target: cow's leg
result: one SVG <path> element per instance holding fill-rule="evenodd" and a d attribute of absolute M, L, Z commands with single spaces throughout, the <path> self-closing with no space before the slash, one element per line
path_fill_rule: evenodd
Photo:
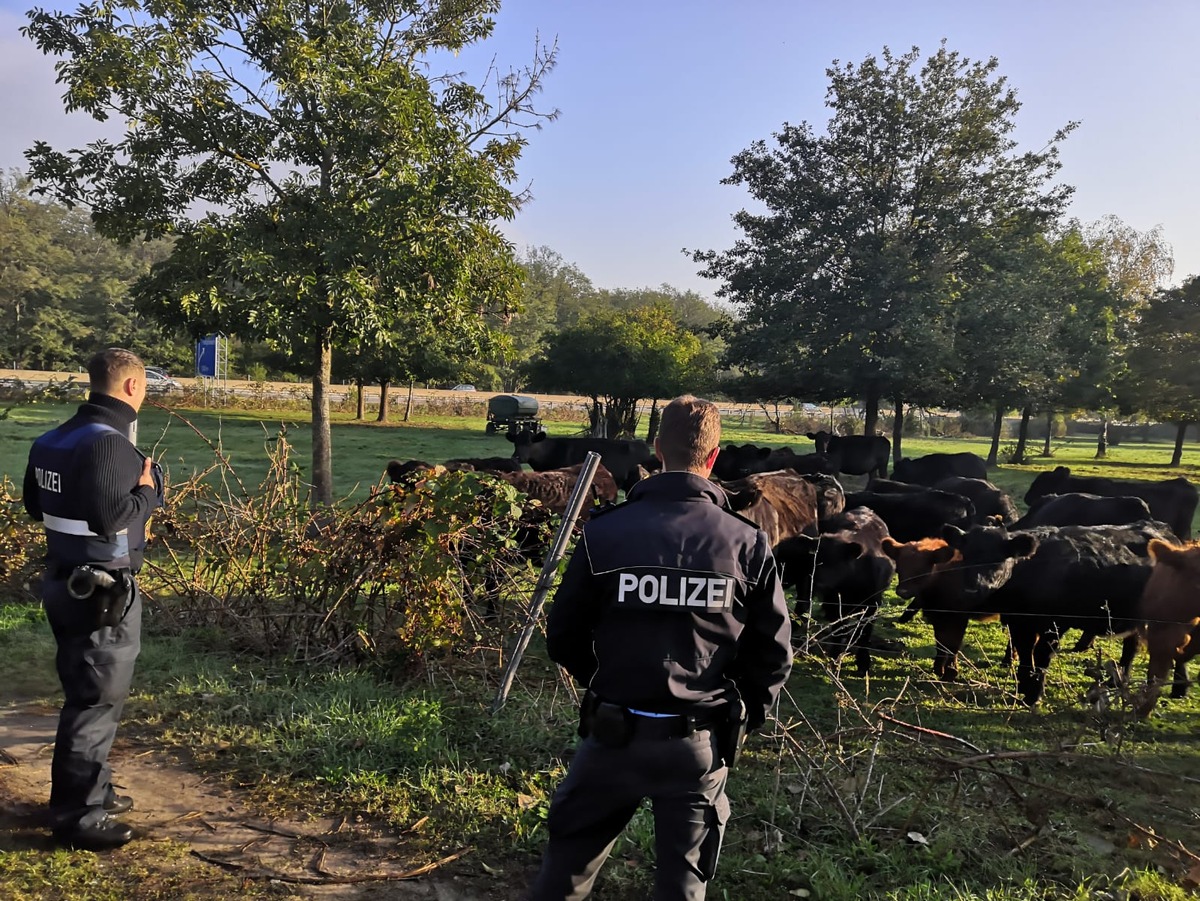
<path fill-rule="evenodd" d="M 1133 661 L 1137 653 L 1140 643 L 1138 635 L 1134 633 L 1125 637 L 1122 642 L 1122 651 L 1119 660 L 1119 669 L 1121 677 L 1127 684 L 1128 682 Z"/>
<path fill-rule="evenodd" d="M 934 674 L 943 681 L 956 681 L 958 674 L 956 661 L 964 640 L 968 619 L 965 615 L 947 614 L 938 616 L 934 626 L 935 648 Z"/>
<path fill-rule="evenodd" d="M 877 608 L 870 605 L 859 606 L 852 642 L 855 655 L 858 674 L 864 677 L 868 675 L 871 667 L 871 641 L 873 633 L 873 626 Z"/>
<path fill-rule="evenodd" d="M 1174 699 L 1182 699 L 1186 697 L 1189 683 L 1187 673 L 1187 660 L 1180 658 L 1175 661 L 1174 672 L 1174 677 L 1170 696 Z"/>
<path fill-rule="evenodd" d="M 896 620 L 900 623 L 906 623 L 911 621 L 921 609 L 920 601 L 918 597 L 914 597 L 906 608 Z"/>
<path fill-rule="evenodd" d="M 1010 639 L 1011 645 L 1017 656 L 1017 684 L 1018 692 L 1026 703 L 1030 705 L 1036 704 L 1042 694 L 1042 680 L 1038 678 L 1035 666 L 1035 653 L 1039 640 L 1037 627 L 1027 622 L 1019 621 L 1009 624 Z"/>
<path fill-rule="evenodd" d="M 1080 637 L 1072 649 L 1072 653 L 1080 653 L 1090 650 L 1092 646 L 1097 633 L 1093 631 L 1085 630 Z"/>

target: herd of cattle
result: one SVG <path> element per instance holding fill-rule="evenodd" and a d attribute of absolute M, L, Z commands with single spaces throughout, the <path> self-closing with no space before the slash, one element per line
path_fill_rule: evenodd
<path fill-rule="evenodd" d="M 775 551 L 785 588 L 796 590 L 796 616 L 806 616 L 815 601 L 825 622 L 823 647 L 833 655 L 852 653 L 860 676 L 870 672 L 873 627 L 885 589 L 897 578 L 897 594 L 910 603 L 901 620 L 919 615 L 932 626 L 935 640 L 934 675 L 947 681 L 957 678 L 957 658 L 970 622 L 999 621 L 1007 627 L 1017 663 L 1017 691 L 1027 704 L 1036 704 L 1043 694 L 1046 671 L 1064 633 L 1075 628 L 1083 633 L 1073 649 L 1085 650 L 1097 635 L 1124 636 L 1119 666 L 1126 679 L 1141 640 L 1150 656 L 1148 684 L 1139 694 L 1138 713 L 1148 715 L 1172 671 L 1172 697 L 1182 697 L 1187 689 L 1186 662 L 1200 652 L 1200 543 L 1189 543 L 1198 489 L 1183 477 L 1160 482 L 1076 477 L 1065 466 L 1037 475 L 1025 496 L 1028 511 L 1021 517 L 1011 498 L 988 480 L 985 462 L 973 453 L 937 454 L 899 461 L 886 479 L 890 443 L 883 437 L 812 434 L 818 453 L 799 456 L 790 450 L 730 445 L 721 449 L 711 476 L 728 494 L 730 509 L 765 530 Z M 602 456 L 590 493 L 595 504 L 611 503 L 658 466 L 649 445 L 637 440 L 546 437 L 543 432 L 514 435 L 514 456 L 448 461 L 445 468 L 490 471 L 554 512 L 562 512 L 589 450 Z M 430 464 L 392 461 L 387 472 L 394 482 Z M 837 475 L 868 475 L 864 490 L 845 493 Z"/>

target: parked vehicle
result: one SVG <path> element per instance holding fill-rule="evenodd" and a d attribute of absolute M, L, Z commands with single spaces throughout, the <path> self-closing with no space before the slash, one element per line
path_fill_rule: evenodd
<path fill-rule="evenodd" d="M 537 399 L 529 396 L 506 394 L 493 396 L 488 402 L 487 421 L 485 429 L 488 435 L 494 434 L 501 429 L 506 429 L 509 434 L 514 436 L 525 431 L 536 433 L 542 430 L 542 424 L 538 416 L 539 405 Z"/>

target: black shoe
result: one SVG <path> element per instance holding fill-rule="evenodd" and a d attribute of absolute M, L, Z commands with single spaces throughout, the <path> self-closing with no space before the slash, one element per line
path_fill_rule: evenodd
<path fill-rule="evenodd" d="M 128 796 L 114 794 L 110 796 L 103 806 L 105 812 L 112 816 L 118 816 L 131 810 L 134 805 L 133 799 Z"/>
<path fill-rule="evenodd" d="M 77 826 L 55 831 L 54 836 L 59 843 L 69 848 L 96 851 L 115 849 L 131 841 L 135 835 L 133 829 L 127 825 L 119 822 L 110 816 L 106 816 L 101 822 L 90 826 Z"/>

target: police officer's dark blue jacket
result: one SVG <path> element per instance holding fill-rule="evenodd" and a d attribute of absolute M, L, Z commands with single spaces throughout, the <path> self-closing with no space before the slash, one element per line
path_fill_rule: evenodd
<path fill-rule="evenodd" d="M 63 570 L 85 563 L 99 563 L 113 569 L 128 567 L 136 573 L 142 565 L 146 540 L 146 523 L 162 501 L 162 488 L 139 485 L 145 457 L 126 436 L 137 417 L 134 408 L 115 397 L 93 392 L 71 419 L 37 439 L 31 449 L 24 482 L 24 505 L 31 516 L 42 521 L 46 529 L 49 566 Z"/>
<path fill-rule="evenodd" d="M 766 535 L 753 524 L 728 511 L 726 497 L 719 487 L 692 472 L 667 471 L 636 484 L 624 504 L 593 518 L 584 528 L 547 618 L 548 654 L 601 698 L 633 709 L 664 714 L 698 713 L 723 703 L 731 679 L 745 700 L 752 726 L 761 723 L 791 670 L 790 619 Z"/>

